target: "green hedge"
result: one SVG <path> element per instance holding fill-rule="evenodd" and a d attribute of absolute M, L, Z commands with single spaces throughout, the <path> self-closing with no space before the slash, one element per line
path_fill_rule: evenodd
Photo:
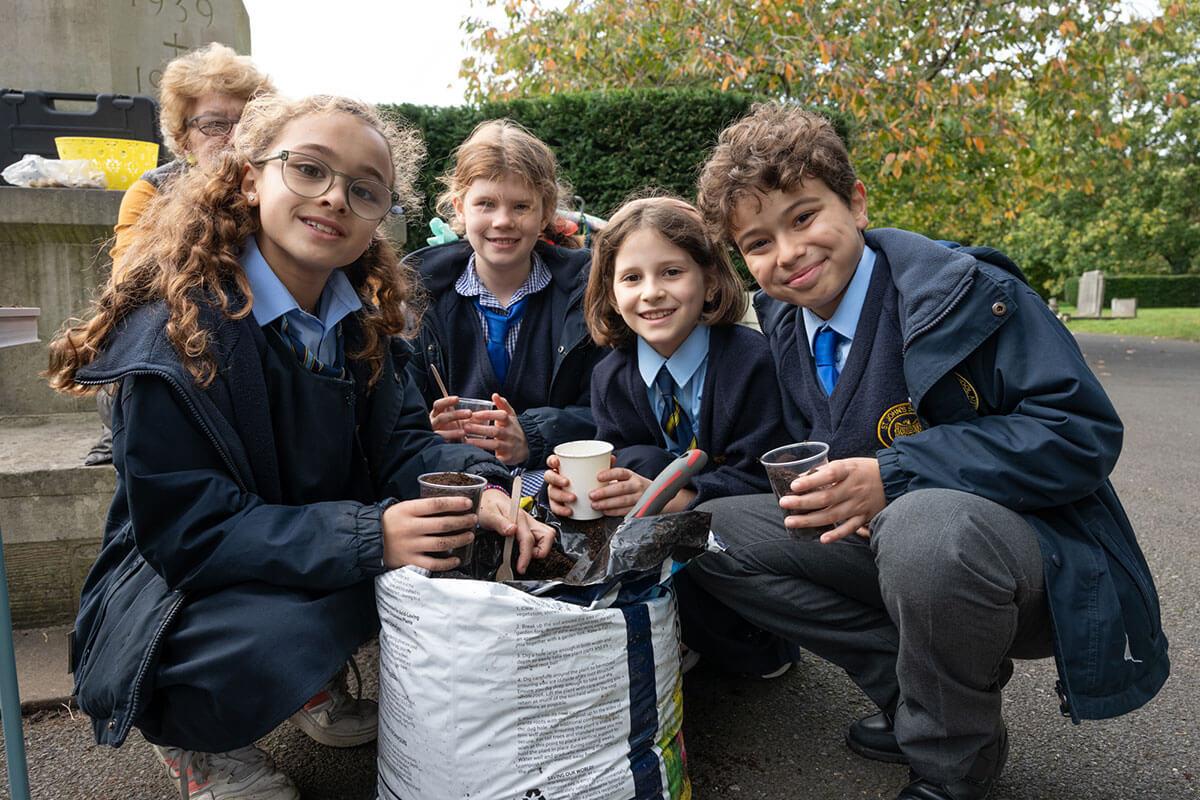
<path fill-rule="evenodd" d="M 1110 308 L 1112 298 L 1137 298 L 1139 308 L 1200 307 L 1200 274 L 1180 275 L 1143 275 L 1105 276 L 1103 308 Z M 1070 305 L 1077 305 L 1080 278 L 1075 277 L 1065 280 L 1064 301 Z"/>
<path fill-rule="evenodd" d="M 588 213 L 607 217 L 633 192 L 651 185 L 687 197 L 693 196 L 696 175 L 722 128 L 749 111 L 751 104 L 764 98 L 752 94 L 689 89 L 635 90 L 564 94 L 470 107 L 435 107 L 406 104 L 381 106 L 385 115 L 404 120 L 422 131 L 430 154 L 418 186 L 428 201 L 422 219 L 410 221 L 410 249 L 423 244 L 428 232 L 427 222 L 434 214 L 432 206 L 440 189 L 435 179 L 448 169 L 451 153 L 467 136 L 479 121 L 505 117 L 518 121 L 549 144 L 556 153 L 564 178 L 585 201 Z M 828 115 L 847 142 L 851 130 L 846 118 L 833 110 L 819 109 Z"/>

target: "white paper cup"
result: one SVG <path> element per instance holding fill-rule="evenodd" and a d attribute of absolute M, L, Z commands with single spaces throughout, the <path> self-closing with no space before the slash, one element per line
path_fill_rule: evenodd
<path fill-rule="evenodd" d="M 599 472 L 609 468 L 613 449 L 613 445 L 607 442 L 596 440 L 579 440 L 560 444 L 554 448 L 554 453 L 559 459 L 559 472 L 570 481 L 569 490 L 578 498 L 571 505 L 573 520 L 593 520 L 603 516 L 602 512 L 593 509 L 587 495 L 601 485 L 597 478 Z"/>

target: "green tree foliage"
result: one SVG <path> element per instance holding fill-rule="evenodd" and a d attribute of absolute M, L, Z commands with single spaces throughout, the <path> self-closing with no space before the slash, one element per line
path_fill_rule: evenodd
<path fill-rule="evenodd" d="M 552 7 L 538 0 L 504 0 L 501 26 L 470 19 L 464 25 L 472 50 L 462 67 L 474 101 L 629 86 L 678 86 L 735 89 L 838 109 L 855 124 L 854 159 L 869 189 L 874 224 L 897 225 L 964 242 L 1000 242 L 1025 263 L 1041 289 L 1060 288 L 1063 277 L 1091 266 L 1140 272 L 1197 270 L 1196 239 L 1200 231 L 1191 179 L 1196 171 L 1197 23 L 1200 0 L 1174 2 L 1155 20 L 1127 20 L 1117 0 L 1071 0 L 1057 5 L 1029 0 L 979 0 L 947 5 L 923 0 L 641 0 L 575 0 Z"/>
<path fill-rule="evenodd" d="M 418 186 L 428 200 L 424 215 L 415 214 L 409 232 L 414 246 L 428 235 L 425 223 L 434 214 L 432 202 L 442 189 L 437 180 L 450 166 L 452 152 L 480 121 L 506 117 L 521 123 L 549 144 L 555 152 L 564 181 L 586 200 L 589 213 L 607 217 L 634 191 L 650 186 L 684 196 L 692 195 L 698 168 L 715 142 L 716 132 L 748 112 L 752 103 L 763 97 L 735 91 L 721 92 L 708 89 L 637 89 L 547 95 L 532 99 L 489 102 L 476 107 L 442 108 L 404 104 L 384 107 L 384 112 L 421 130 L 430 154 Z M 828 115 L 844 138 L 850 138 L 847 120 L 835 111 L 816 109 Z"/>

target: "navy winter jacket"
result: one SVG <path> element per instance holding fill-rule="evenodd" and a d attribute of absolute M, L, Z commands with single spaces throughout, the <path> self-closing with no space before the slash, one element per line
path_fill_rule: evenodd
<path fill-rule="evenodd" d="M 704 471 L 692 479 L 691 486 L 698 493 L 693 505 L 720 497 L 769 492 L 771 486 L 758 459 L 765 452 L 788 442 L 788 435 L 783 426 L 774 367 L 766 340 L 760 333 L 739 325 L 724 325 L 711 328 L 707 369 L 696 433 L 699 448 L 705 451 L 710 459 Z M 597 439 L 612 443 L 616 451 L 635 445 L 666 446 L 657 417 L 652 410 L 638 367 L 636 347 L 614 351 L 598 365 L 592 381 L 592 407 L 597 426 Z"/>
<path fill-rule="evenodd" d="M 416 476 L 428 471 L 467 470 L 507 486 L 509 471 L 477 447 L 447 444 L 429 429 L 427 409 L 403 367 L 410 351 L 406 343 L 395 339 L 381 378 L 369 391 L 366 365 L 350 360 L 356 390 L 347 396 L 347 413 L 355 416 L 359 443 L 370 485 L 355 488 L 360 497 L 303 505 L 283 505 L 263 365 L 267 341 L 252 315 L 232 321 L 213 308 L 203 308 L 201 322 L 213 335 L 212 350 L 218 360 L 218 375 L 207 388 L 198 388 L 165 335 L 167 311 L 162 302 L 138 308 L 119 324 L 100 356 L 76 375 L 81 385 L 123 384 L 118 403 L 137 405 L 140 387 L 167 385 L 171 391 L 146 393 L 164 399 L 158 408 L 140 408 L 114 436 L 114 462 L 119 474 L 100 552 L 85 583 L 73 636 L 72 664 L 79 707 L 92 718 L 97 742 L 119 747 L 147 701 L 161 642 L 188 596 L 250 581 L 322 592 L 333 591 L 369 579 L 383 571 L 381 515 L 385 500 L 417 497 Z M 361 339 L 356 316 L 343 321 L 346 352 L 355 352 Z M 173 431 L 169 441 L 154 437 L 148 429 Z M 154 425 L 137 425 L 137 418 L 153 417 Z"/>
<path fill-rule="evenodd" d="M 1155 695 L 1169 675 L 1169 660 L 1154 583 L 1129 522 L 1108 478 L 1120 453 L 1124 428 L 1098 380 L 1088 367 L 1073 337 L 1026 283 L 1016 265 L 994 250 L 953 250 L 916 234 L 890 228 L 866 232 L 867 245 L 886 254 L 898 292 L 905 383 L 923 431 L 896 439 L 891 447 L 877 452 L 885 493 L 889 501 L 917 489 L 946 488 L 973 493 L 1020 512 L 1038 532 L 1055 641 L 1061 708 L 1074 719 L 1112 717 L 1140 707 Z M 774 350 L 793 340 L 791 331 L 801 322 L 798 308 L 757 293 L 754 305 Z"/>
<path fill-rule="evenodd" d="M 598 347 L 591 339 L 582 315 L 582 299 L 589 273 L 590 251 L 561 248 L 540 241 L 534 246 L 551 273 L 551 284 L 540 293 L 551 306 L 542 330 L 528 330 L 528 323 L 522 323 L 518 349 L 534 338 L 545 337 L 553 342 L 553 363 L 542 364 L 526 363 L 526 379 L 516 393 L 506 397 L 513 405 L 527 440 L 529 455 L 525 465 L 532 469 L 543 468 L 555 445 L 566 441 L 595 438 L 595 428 L 589 403 L 592 370 L 608 350 Z M 451 353 L 476 345 L 482 349 L 482 336 L 476 310 L 471 299 L 460 296 L 452 287 L 465 269 L 472 249 L 464 240 L 418 250 L 405 259 L 416 268 L 431 299 L 413 357 L 407 368 L 429 406 L 442 395 L 429 373 L 429 364 L 435 364 L 452 392 L 465 380 L 450 367 Z M 498 385 L 494 391 L 504 394 Z"/>

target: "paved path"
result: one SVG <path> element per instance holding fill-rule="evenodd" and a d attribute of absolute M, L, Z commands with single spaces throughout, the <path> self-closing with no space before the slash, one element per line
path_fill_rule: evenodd
<path fill-rule="evenodd" d="M 1057 713 L 1052 662 L 1020 662 L 1005 698 L 1005 713 L 1013 737 L 1009 766 L 993 797 L 998 800 L 1099 800 L 1137 798 L 1188 798 L 1200 796 L 1200 549 L 1196 543 L 1200 487 L 1200 344 L 1080 335 L 1081 345 L 1124 419 L 1127 430 L 1124 453 L 1113 478 L 1136 527 L 1160 591 L 1173 664 L 1173 678 L 1150 706 L 1119 719 L 1073 726 Z M 846 725 L 871 707 L 843 674 L 811 656 L 796 669 L 776 682 L 740 681 L 705 670 L 703 663 L 687 677 L 685 738 L 697 800 L 892 798 L 906 777 L 905 769 L 866 761 L 849 753 L 842 741 Z M 147 746 L 136 734 L 119 752 L 92 746 L 87 720 L 44 711 L 25 720 L 35 798 L 171 798 L 170 790 Z M 322 749 L 286 724 L 263 742 L 300 786 L 306 800 L 373 798 L 374 747 L 335 752 Z"/>

